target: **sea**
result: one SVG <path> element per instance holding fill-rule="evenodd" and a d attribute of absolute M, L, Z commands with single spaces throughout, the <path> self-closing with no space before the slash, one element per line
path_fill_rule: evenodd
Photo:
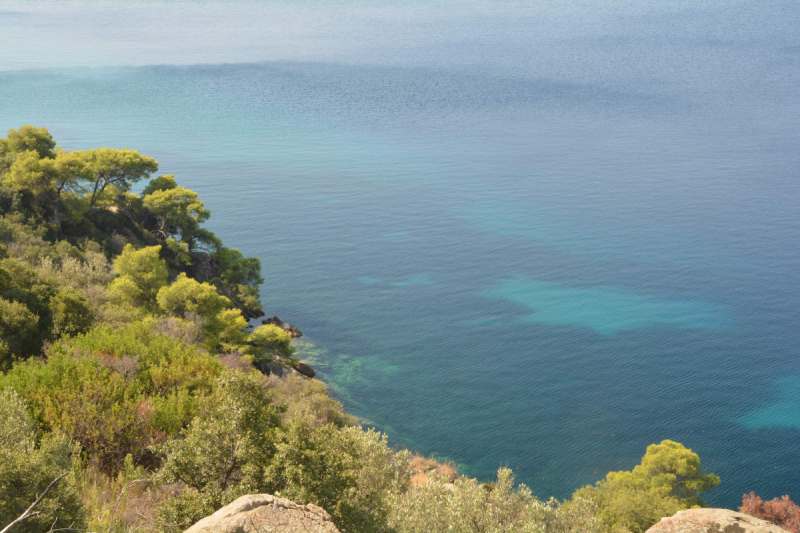
<path fill-rule="evenodd" d="M 160 161 L 160 174 L 174 174 L 179 184 L 199 192 L 212 216 L 207 225 L 228 245 L 262 260 L 264 312 L 299 326 L 298 354 L 312 364 L 346 409 L 389 436 L 391 445 L 458 462 L 463 473 L 488 481 L 505 465 L 541 498 L 565 498 L 613 470 L 633 469 L 649 445 L 669 438 L 691 448 L 722 481 L 707 497 L 709 505 L 736 508 L 744 492 L 800 498 L 800 3 L 795 0 L 162 0 L 0 0 L 0 132 L 26 124 L 46 127 L 64 148 L 136 148 Z"/>

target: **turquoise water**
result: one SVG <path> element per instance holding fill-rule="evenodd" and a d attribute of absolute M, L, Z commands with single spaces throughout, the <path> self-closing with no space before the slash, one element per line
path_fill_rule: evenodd
<path fill-rule="evenodd" d="M 590 329 L 601 335 L 609 336 L 631 331 L 659 327 L 705 330 L 725 329 L 735 327 L 726 318 L 726 311 L 723 307 L 701 300 L 661 298 L 611 287 L 571 287 L 552 284 L 521 277 L 501 281 L 495 288 L 481 292 L 483 296 L 514 302 L 528 307 L 532 313 L 515 319 L 517 323 L 532 323 Z"/>
<path fill-rule="evenodd" d="M 632 468 L 649 444 L 669 437 L 694 449 L 723 482 L 708 499 L 712 504 L 735 508 L 744 492 L 800 498 L 800 402 L 800 215 L 800 149 L 800 4 L 774 1 L 641 1 L 415 2 L 180 0 L 157 2 L 0 0 L 0 129 L 31 123 L 47 126 L 65 148 L 131 147 L 157 158 L 163 171 L 200 193 L 213 215 L 209 225 L 224 241 L 262 259 L 266 312 L 298 325 L 306 335 L 298 346 L 353 413 L 390 434 L 393 443 L 457 460 L 469 474 L 488 479 L 499 465 L 509 464 L 538 495 L 564 497 L 610 470 Z"/>

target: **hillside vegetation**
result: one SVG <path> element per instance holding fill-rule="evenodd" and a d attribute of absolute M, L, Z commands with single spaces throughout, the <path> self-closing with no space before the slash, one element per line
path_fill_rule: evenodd
<path fill-rule="evenodd" d="M 488 484 L 457 474 L 457 466 L 390 448 L 385 435 L 363 427 L 327 394 L 325 384 L 293 374 L 281 379 L 260 373 L 253 364 L 271 360 L 289 366 L 294 362 L 290 335 L 273 324 L 249 329 L 246 318 L 262 315 L 260 262 L 226 246 L 202 225 L 211 215 L 195 192 L 180 186 L 173 175 L 156 175 L 159 165 L 151 158 L 129 149 L 66 150 L 58 147 L 46 129 L 24 126 L 0 140 L 0 380 L 0 527 L 13 521 L 59 475 L 68 472 L 38 507 L 39 514 L 15 526 L 12 531 L 178 532 L 245 493 L 267 493 L 323 507 L 344 533 L 642 532 L 659 519 L 678 510 L 706 504 L 698 495 L 717 486 L 718 477 L 702 472 L 697 454 L 670 440 L 648 448 L 641 464 L 631 471 L 610 473 L 595 485 L 579 489 L 569 501 L 540 500 L 525 486 L 516 484 L 510 468 L 499 468 L 496 480 Z"/>

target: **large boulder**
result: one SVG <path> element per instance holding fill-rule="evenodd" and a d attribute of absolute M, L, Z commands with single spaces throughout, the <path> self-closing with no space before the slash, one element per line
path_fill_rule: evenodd
<path fill-rule="evenodd" d="M 671 517 L 662 518 L 660 522 L 648 529 L 646 533 L 789 533 L 772 523 L 741 513 L 725 509 L 711 509 L 703 508 L 680 511 Z"/>
<path fill-rule="evenodd" d="M 253 363 L 253 366 L 266 376 L 273 375 L 278 378 L 282 378 L 295 371 L 282 365 L 272 360 L 266 361 L 258 361 Z"/>
<path fill-rule="evenodd" d="M 303 361 L 299 361 L 293 365 L 294 369 L 301 374 L 309 378 L 313 378 L 316 374 L 314 369 L 309 365 Z"/>
<path fill-rule="evenodd" d="M 185 533 L 340 533 L 325 510 L 312 504 L 299 505 L 291 501 L 265 494 L 243 496 L 209 516 L 201 520 L 185 531 Z"/>

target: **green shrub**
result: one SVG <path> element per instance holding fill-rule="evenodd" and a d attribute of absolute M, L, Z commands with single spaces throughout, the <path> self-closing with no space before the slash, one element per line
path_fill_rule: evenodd
<path fill-rule="evenodd" d="M 147 247 L 137 250 L 131 244 L 127 244 L 120 255 L 115 259 L 114 266 L 118 277 L 111 283 L 110 290 L 121 302 L 133 304 L 151 308 L 155 306 L 156 296 L 160 289 L 167 285 L 168 273 L 166 263 L 160 257 L 161 246 L 155 246 Z"/>
<path fill-rule="evenodd" d="M 665 440 L 658 444 L 650 445 L 640 464 L 631 471 L 610 472 L 604 479 L 591 486 L 585 486 L 575 492 L 575 497 L 594 501 L 598 506 L 598 517 L 602 519 L 608 531 L 630 531 L 634 533 L 644 532 L 663 517 L 672 515 L 678 511 L 698 507 L 705 507 L 706 503 L 698 495 L 716 487 L 720 479 L 713 474 L 702 473 L 699 456 L 676 441 Z"/>
<path fill-rule="evenodd" d="M 38 318 L 30 312 L 27 306 L 17 302 L 13 302 L 0 297 L 0 370 L 9 369 L 13 357 L 20 357 L 31 353 L 40 346 L 38 331 Z"/>
<path fill-rule="evenodd" d="M 219 288 L 220 293 L 227 297 L 248 316 L 258 316 L 262 314 L 259 291 L 259 286 L 265 282 L 261 276 L 261 264 L 258 258 L 245 257 L 238 249 L 219 246 L 217 251 L 211 256 L 219 265 L 219 276 L 210 281 Z"/>
<path fill-rule="evenodd" d="M 252 492 L 263 492 L 269 488 L 265 471 L 274 454 L 275 433 L 280 421 L 277 410 L 271 405 L 265 395 L 260 378 L 256 372 L 229 371 L 218 377 L 213 394 L 203 400 L 199 417 L 195 417 L 180 438 L 167 441 L 160 449 L 166 459 L 156 478 L 163 483 L 179 483 L 185 489 L 165 500 L 159 510 L 160 520 L 178 530 L 183 529 L 239 496 Z"/>
<path fill-rule="evenodd" d="M 23 402 L 12 389 L 0 393 L 0 495 L 0 526 L 5 526 L 22 514 L 39 496 L 50 483 L 60 475 L 71 471 L 73 455 L 77 452 L 77 447 L 61 434 L 45 435 L 37 447 L 35 425 L 27 415 Z M 52 528 L 65 527 L 82 528 L 85 524 L 84 512 L 76 490 L 74 474 L 70 474 L 56 484 L 36 509 L 40 514 L 29 519 L 16 526 L 13 530 L 29 533 L 38 533 Z"/>
<path fill-rule="evenodd" d="M 45 431 L 60 430 L 76 440 L 87 454 L 99 463 L 107 471 L 115 471 L 121 467 L 126 456 L 130 454 L 137 463 L 152 459 L 147 447 L 162 441 L 169 435 L 175 434 L 190 421 L 197 411 L 198 398 L 210 393 L 215 379 L 222 369 L 221 363 L 215 358 L 167 337 L 151 334 L 142 327 L 131 327 L 123 330 L 97 328 L 84 335 L 53 343 L 44 361 L 29 361 L 16 365 L 0 382 L 2 388 L 12 387 L 27 401 L 36 420 Z"/>
<path fill-rule="evenodd" d="M 267 324 L 258 327 L 253 331 L 249 338 L 251 346 L 246 352 L 253 355 L 256 360 L 270 359 L 274 357 L 288 358 L 294 353 L 294 349 L 291 343 L 291 337 L 284 329 L 273 324 Z"/>
<path fill-rule="evenodd" d="M 74 336 L 88 331 L 94 322 L 95 318 L 95 313 L 86 297 L 75 289 L 68 287 L 61 287 L 49 301 L 52 318 L 52 334 L 54 338 L 65 336 Z"/>
<path fill-rule="evenodd" d="M 301 504 L 312 503 L 321 507 L 331 514 L 334 522 L 343 533 L 374 532 L 391 532 L 388 522 L 391 495 L 407 490 L 409 474 L 407 451 L 395 453 L 387 446 L 387 436 L 372 430 L 363 431 L 360 427 L 338 428 L 330 424 L 313 429 L 303 425 L 293 425 L 280 435 L 275 456 L 267 472 L 273 493 Z"/>
<path fill-rule="evenodd" d="M 284 425 L 299 424 L 314 428 L 330 424 L 340 427 L 356 425 L 358 420 L 345 412 L 341 404 L 328 395 L 328 388 L 323 382 L 316 380 L 309 380 L 293 374 L 289 374 L 285 378 L 272 380 L 268 389 L 268 394 L 272 403 L 285 406 L 285 410 L 282 415 Z"/>
<path fill-rule="evenodd" d="M 452 482 L 433 473 L 428 476 L 425 485 L 416 487 L 405 493 L 397 493 L 393 496 L 390 523 L 397 533 L 476 533 L 489 532 L 506 533 L 598 533 L 601 529 L 601 523 L 593 517 L 594 506 L 589 502 L 578 500 L 564 504 L 555 501 L 543 502 L 534 497 L 525 484 L 515 487 L 513 474 L 509 468 L 500 468 L 496 482 L 483 485 L 473 478 L 461 477 Z"/>

